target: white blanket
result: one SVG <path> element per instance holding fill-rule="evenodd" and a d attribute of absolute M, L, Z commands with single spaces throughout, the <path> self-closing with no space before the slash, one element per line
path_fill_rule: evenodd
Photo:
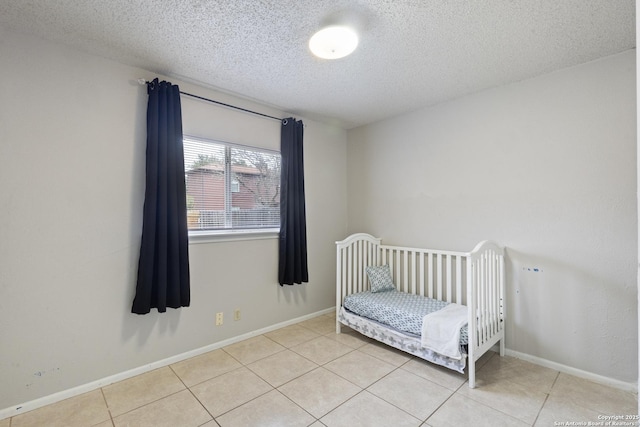
<path fill-rule="evenodd" d="M 423 319 L 421 341 L 422 347 L 457 360 L 462 358 L 460 350 L 460 330 L 468 321 L 468 310 L 466 306 L 452 303 L 439 310 L 428 314 Z"/>

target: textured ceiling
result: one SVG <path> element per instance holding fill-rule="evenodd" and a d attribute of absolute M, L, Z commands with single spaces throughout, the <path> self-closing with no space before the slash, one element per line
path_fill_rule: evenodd
<path fill-rule="evenodd" d="M 256 100 L 294 114 L 332 122 L 348 129 L 491 87 L 502 85 L 620 52 L 635 47 L 635 0 L 273 0 L 0 0 L 0 26 L 30 33 L 144 69 Z M 315 59 L 307 49 L 308 39 L 323 23 L 337 17 L 356 20 L 361 34 L 359 47 L 351 56 L 333 61 Z"/>

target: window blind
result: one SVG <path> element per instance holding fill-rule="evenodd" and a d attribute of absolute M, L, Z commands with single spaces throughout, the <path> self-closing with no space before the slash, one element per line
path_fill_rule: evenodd
<path fill-rule="evenodd" d="M 280 186 L 281 158 L 278 152 L 224 142 L 185 137 L 183 141 L 184 150 L 188 225 L 189 231 L 202 230 L 235 230 L 269 228 L 278 228 L 280 224 Z"/>

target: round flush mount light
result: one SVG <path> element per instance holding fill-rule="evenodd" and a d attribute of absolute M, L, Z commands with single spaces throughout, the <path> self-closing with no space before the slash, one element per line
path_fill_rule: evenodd
<path fill-rule="evenodd" d="M 316 56 L 325 59 L 337 59 L 342 58 L 352 53 L 358 45 L 358 36 L 355 30 L 347 26 L 333 25 L 324 28 L 315 33 L 311 38 L 309 42 L 309 47 L 312 53 Z"/>

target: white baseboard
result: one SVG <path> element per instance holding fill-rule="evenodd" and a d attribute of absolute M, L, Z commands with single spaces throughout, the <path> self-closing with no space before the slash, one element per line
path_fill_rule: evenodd
<path fill-rule="evenodd" d="M 618 380 L 592 373 L 534 356 L 512 350 L 506 349 L 506 355 L 520 359 L 567 374 L 582 378 L 601 384 L 609 386 L 626 391 L 636 393 L 638 392 L 638 383 L 631 383 Z"/>
<path fill-rule="evenodd" d="M 27 402 L 0 410 L 0 420 L 14 416 L 88 392 L 92 391 L 116 382 L 120 381 L 197 356 L 232 344 L 259 335 L 287 326 L 322 315 L 335 312 L 335 306 L 324 310 L 276 324 L 221 341 L 171 357 L 148 364 L 82 385 Z"/>

